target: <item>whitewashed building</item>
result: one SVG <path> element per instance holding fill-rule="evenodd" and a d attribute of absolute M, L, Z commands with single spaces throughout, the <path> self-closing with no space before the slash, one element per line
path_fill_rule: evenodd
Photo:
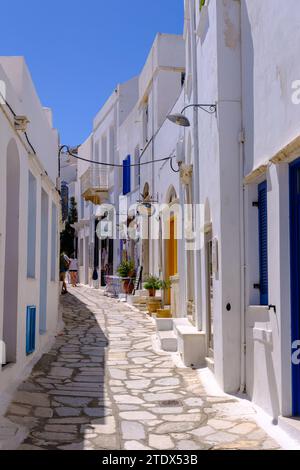
<path fill-rule="evenodd" d="M 172 279 L 171 291 L 164 300 L 170 304 L 173 319 L 158 323 L 161 345 L 166 349 L 179 351 L 186 365 L 210 368 L 223 390 L 230 393 L 244 392 L 276 422 L 280 420 L 286 426 L 292 426 L 285 417 L 300 415 L 300 367 L 298 363 L 300 341 L 299 260 L 298 180 L 300 151 L 299 130 L 300 100 L 300 67 L 295 57 L 295 46 L 299 37 L 300 6 L 297 0 L 282 3 L 278 0 L 205 0 L 184 0 L 185 17 L 183 37 L 158 34 L 145 65 L 133 88 L 124 90 L 129 102 L 122 119 L 114 119 L 115 151 L 112 157 L 107 147 L 108 137 L 102 137 L 102 129 L 107 135 L 111 113 L 119 99 L 118 91 L 102 109 L 95 121 L 93 133 L 80 148 L 80 155 L 124 165 L 125 169 L 114 171 L 114 191 L 106 199 L 117 205 L 121 194 L 121 204 L 151 204 L 154 213 L 146 228 L 150 238 L 114 244 L 113 273 L 124 253 L 144 268 L 144 273 Z M 83 201 L 80 221 L 82 278 L 88 284 L 93 266 L 87 262 L 91 237 L 90 217 L 97 217 L 95 209 L 86 207 Z M 200 213 L 193 213 L 192 226 L 202 241 L 200 250 L 189 250 L 190 242 L 177 236 L 183 220 L 182 212 L 175 214 L 173 209 L 190 203 L 201 206 Z M 183 112 L 191 126 L 177 126 L 166 117 Z M 135 210 L 126 223 L 135 223 L 140 231 L 144 230 L 143 219 Z M 172 156 L 172 170 L 169 160 L 145 166 L 129 166 Z M 166 240 L 161 235 L 168 225 L 170 232 Z M 81 175 L 89 169 L 82 164 Z M 159 204 L 165 204 L 164 210 L 159 209 Z"/>
<path fill-rule="evenodd" d="M 113 275 L 119 263 L 120 247 L 118 242 L 111 239 L 99 240 L 96 232 L 98 223 L 106 214 L 103 204 L 109 204 L 115 207 L 116 214 L 118 210 L 119 195 L 122 190 L 122 173 L 120 168 L 111 166 L 97 165 L 97 161 L 109 165 L 119 165 L 118 148 L 118 133 L 120 127 L 136 103 L 138 92 L 138 82 L 136 77 L 125 83 L 118 85 L 110 97 L 94 119 L 92 133 L 84 143 L 79 147 L 78 152 L 79 157 L 88 160 L 95 161 L 95 164 L 82 161 L 78 161 L 78 178 L 76 192 L 76 198 L 78 202 L 78 224 L 76 225 L 78 240 L 80 282 L 84 284 L 99 286 L 103 280 L 103 272 Z M 92 280 L 96 272 L 97 281 Z"/>
<path fill-rule="evenodd" d="M 299 290 L 298 281 L 299 259 L 297 183 L 300 151 L 299 144 L 299 88 L 300 66 L 294 59 L 299 32 L 300 6 L 296 1 L 283 2 L 271 0 L 260 1 L 256 0 L 228 1 L 209 0 L 203 6 L 197 2 L 185 1 L 185 31 L 187 46 L 187 81 L 191 80 L 191 102 L 217 104 L 217 113 L 210 116 L 198 109 L 196 124 L 192 111 L 186 111 L 194 136 L 191 140 L 193 149 L 198 138 L 199 175 L 193 177 L 199 181 L 199 194 L 204 213 L 201 229 L 205 235 L 205 244 L 200 254 L 202 270 L 195 273 L 195 292 L 200 292 L 200 306 L 197 310 L 198 327 L 206 337 L 205 361 L 213 371 L 224 391 L 236 393 L 240 390 L 270 415 L 275 422 L 279 421 L 292 430 L 293 422 L 282 417 L 299 416 L 300 391 L 299 344 Z"/>
<path fill-rule="evenodd" d="M 1 347 L 0 396 L 1 404 L 5 402 L 6 392 L 20 380 L 51 342 L 57 330 L 58 322 L 58 297 L 59 291 L 58 266 L 60 209 L 60 198 L 56 186 L 58 170 L 58 133 L 53 127 L 51 110 L 42 106 L 36 93 L 30 74 L 22 57 L 0 57 L 0 80 L 1 86 L 0 109 L 0 333 Z M 26 116 L 28 123 L 22 117 Z"/>

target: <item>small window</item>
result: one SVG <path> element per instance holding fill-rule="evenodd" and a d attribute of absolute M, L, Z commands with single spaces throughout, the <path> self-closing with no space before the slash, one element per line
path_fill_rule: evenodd
<path fill-rule="evenodd" d="M 28 355 L 32 354 L 35 350 L 35 346 L 36 326 L 36 307 L 34 306 L 28 306 L 26 312 L 26 355 Z"/>
<path fill-rule="evenodd" d="M 269 301 L 268 296 L 268 222 L 267 199 L 267 182 L 265 181 L 258 186 L 258 208 L 259 218 L 258 222 L 259 234 L 259 263 L 260 281 L 259 285 L 260 289 L 260 301 L 261 305 L 268 305 Z"/>

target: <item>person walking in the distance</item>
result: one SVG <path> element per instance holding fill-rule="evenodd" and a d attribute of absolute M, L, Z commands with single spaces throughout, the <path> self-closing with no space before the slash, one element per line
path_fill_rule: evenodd
<path fill-rule="evenodd" d="M 63 295 L 67 293 L 66 276 L 66 274 L 69 269 L 70 261 L 69 257 L 64 253 L 66 252 L 62 252 L 60 256 L 60 280 L 62 283 L 62 287 L 61 294 Z"/>
<path fill-rule="evenodd" d="M 72 287 L 77 287 L 77 283 L 78 265 L 78 261 L 74 253 L 71 258 L 69 268 L 70 275 L 71 279 L 71 283 Z"/>

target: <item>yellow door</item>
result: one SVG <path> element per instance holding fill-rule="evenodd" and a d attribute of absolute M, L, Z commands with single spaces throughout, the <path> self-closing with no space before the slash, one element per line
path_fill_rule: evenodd
<path fill-rule="evenodd" d="M 175 216 L 170 219 L 169 225 L 170 223 L 170 238 L 166 240 L 167 244 L 166 248 L 166 275 L 168 279 L 178 273 L 178 245 L 176 229 L 177 225 L 176 224 L 176 218 Z M 166 293 L 166 303 L 170 305 L 171 303 L 171 291 L 169 288 Z"/>

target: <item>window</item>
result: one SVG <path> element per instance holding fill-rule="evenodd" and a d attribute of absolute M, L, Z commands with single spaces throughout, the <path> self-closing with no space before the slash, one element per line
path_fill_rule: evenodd
<path fill-rule="evenodd" d="M 125 160 L 123 160 L 123 195 L 125 195 L 131 192 L 131 158 L 129 154 Z"/>
<path fill-rule="evenodd" d="M 57 250 L 57 209 L 54 203 L 52 203 L 52 210 L 51 231 L 51 281 L 56 281 L 56 272 Z"/>
<path fill-rule="evenodd" d="M 36 324 L 36 307 L 34 306 L 28 306 L 26 312 L 26 355 L 29 355 L 33 353 L 35 349 Z"/>
<path fill-rule="evenodd" d="M 267 199 L 267 182 L 265 181 L 258 186 L 258 207 L 259 219 L 258 223 L 259 233 L 259 254 L 260 290 L 260 301 L 261 305 L 268 305 L 269 301 L 268 300 L 268 222 Z"/>
<path fill-rule="evenodd" d="M 138 145 L 135 150 L 135 153 L 134 162 L 136 166 L 134 168 L 134 184 L 135 188 L 138 188 L 140 184 L 140 164 L 139 166 L 140 160 L 140 150 Z"/>
<path fill-rule="evenodd" d="M 35 278 L 36 258 L 36 227 L 37 205 L 37 184 L 36 179 L 29 170 L 28 185 L 28 214 L 27 245 L 27 278 Z"/>

